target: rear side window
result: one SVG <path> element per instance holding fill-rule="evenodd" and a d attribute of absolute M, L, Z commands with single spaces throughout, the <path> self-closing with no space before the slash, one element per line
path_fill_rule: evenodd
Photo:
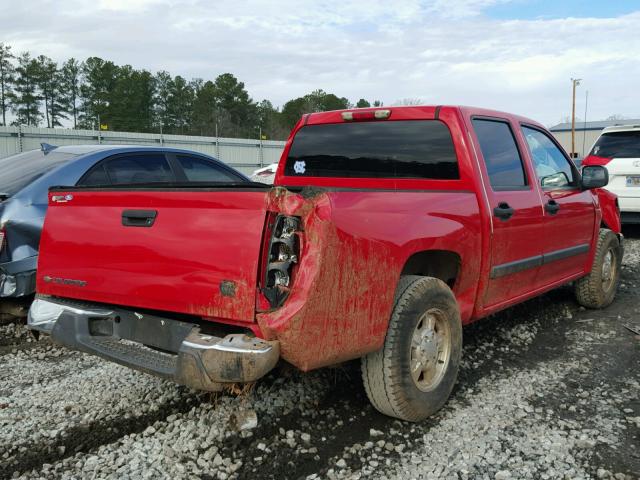
<path fill-rule="evenodd" d="M 181 166 L 188 181 L 193 182 L 236 182 L 245 181 L 241 177 L 234 175 L 219 165 L 211 161 L 196 157 L 183 155 L 177 155 L 178 162 Z"/>
<path fill-rule="evenodd" d="M 635 131 L 613 132 L 603 134 L 599 137 L 590 154 L 601 157 L 610 158 L 640 158 L 640 129 Z"/>
<path fill-rule="evenodd" d="M 285 165 L 285 176 L 370 178 L 406 178 L 459 179 L 458 164 L 450 131 L 442 122 L 434 120 L 417 121 L 390 121 L 329 124 L 305 126 L 296 134 Z"/>
<path fill-rule="evenodd" d="M 132 184 L 157 183 L 165 183 L 174 182 L 174 177 L 168 162 L 163 154 L 134 154 L 114 158 L 107 161 L 106 165 L 106 169 L 113 185 Z"/>
<path fill-rule="evenodd" d="M 527 185 L 523 164 L 514 136 L 508 123 L 500 121 L 481 119 L 473 119 L 473 124 L 482 152 L 492 187 L 501 190 L 523 187 Z"/>

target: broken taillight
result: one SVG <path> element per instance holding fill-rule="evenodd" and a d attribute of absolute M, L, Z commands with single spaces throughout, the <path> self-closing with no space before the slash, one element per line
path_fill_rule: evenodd
<path fill-rule="evenodd" d="M 268 246 L 266 264 L 264 269 L 263 288 L 263 293 L 273 309 L 282 305 L 289 293 L 292 282 L 293 268 L 297 263 L 300 250 L 299 239 L 300 221 L 298 217 L 278 215 L 273 225 L 270 242 Z"/>
<path fill-rule="evenodd" d="M 4 228 L 0 228 L 0 252 L 2 252 L 5 245 L 5 232 Z"/>

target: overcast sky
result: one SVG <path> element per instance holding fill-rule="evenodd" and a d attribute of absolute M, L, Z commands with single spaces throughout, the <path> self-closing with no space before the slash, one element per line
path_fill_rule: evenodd
<path fill-rule="evenodd" d="M 552 126 L 571 113 L 571 76 L 584 79 L 578 91 L 578 116 L 584 116 L 585 91 L 589 91 L 588 119 L 597 121 L 615 113 L 640 119 L 640 3 L 636 0 L 421 0 L 281 0 L 218 1 L 208 0 L 0 0 L 0 40 L 13 46 L 15 53 L 26 50 L 62 61 L 72 56 L 82 60 L 91 55 L 155 71 L 162 69 L 185 76 L 210 79 L 229 71 L 243 81 L 254 100 L 270 99 L 276 106 L 318 88 L 356 101 L 362 97 L 391 104 L 405 98 L 418 98 L 427 104 L 466 104 L 516 112 Z"/>

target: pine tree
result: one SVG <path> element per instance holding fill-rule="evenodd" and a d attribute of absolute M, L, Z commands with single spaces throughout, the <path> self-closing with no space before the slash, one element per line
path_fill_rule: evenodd
<path fill-rule="evenodd" d="M 106 118 L 111 129 L 122 131 L 151 132 L 153 128 L 153 119 L 154 79 L 148 71 L 135 69 L 128 65 L 119 67 L 114 87 L 109 98 Z"/>
<path fill-rule="evenodd" d="M 118 68 L 113 62 L 104 60 L 97 57 L 89 57 L 83 64 L 82 71 L 84 78 L 84 82 L 80 87 L 81 105 L 80 125 L 85 128 L 99 128 L 98 124 L 98 120 L 103 124 L 109 124 L 111 119 L 109 117 L 109 107 L 117 79 Z"/>
<path fill-rule="evenodd" d="M 61 73 L 61 78 L 62 88 L 65 93 L 68 112 L 73 117 L 73 128 L 76 129 L 78 125 L 78 103 L 80 96 L 80 91 L 82 83 L 81 70 L 82 72 L 82 64 L 73 58 L 69 58 L 62 66 Z"/>
<path fill-rule="evenodd" d="M 192 133 L 196 135 L 211 136 L 217 133 L 220 134 L 219 130 L 216 125 L 218 119 L 217 110 L 217 103 L 216 90 L 214 84 L 210 80 L 205 82 L 198 82 L 195 87 L 192 114 L 191 129 Z"/>
<path fill-rule="evenodd" d="M 168 105 L 168 111 L 169 121 L 173 128 L 174 133 L 184 134 L 188 132 L 192 120 L 195 90 L 202 83 L 199 79 L 188 83 L 182 76 L 177 76 L 172 80 Z"/>
<path fill-rule="evenodd" d="M 46 122 L 48 127 L 53 128 L 58 126 L 62 126 L 61 119 L 68 119 L 69 103 L 68 96 L 65 91 L 64 81 L 61 71 L 57 68 L 57 64 L 47 57 L 41 55 L 36 59 L 39 67 L 38 74 L 38 83 L 42 97 L 44 100 Z"/>
<path fill-rule="evenodd" d="M 11 87 L 14 80 L 15 68 L 12 61 L 15 57 L 11 52 L 11 46 L 0 43 L 0 109 L 2 116 L 2 121 L 1 125 L 6 125 L 6 114 L 9 107 L 9 97 L 11 93 Z"/>
<path fill-rule="evenodd" d="M 257 113 L 256 106 L 246 90 L 243 82 L 239 82 L 237 78 L 228 72 L 217 77 L 213 85 L 215 98 L 214 116 L 219 128 L 219 135 L 224 136 L 243 137 L 256 135 L 255 128 L 257 125 Z"/>
<path fill-rule="evenodd" d="M 155 83 L 156 87 L 155 96 L 155 123 L 166 133 L 172 130 L 173 125 L 170 123 L 169 114 L 169 105 L 173 84 L 173 80 L 168 71 L 158 71 L 155 76 Z"/>
<path fill-rule="evenodd" d="M 16 116 L 15 124 L 24 124 L 28 126 L 37 126 L 42 116 L 40 109 L 41 99 L 38 90 L 39 63 L 31 57 L 29 53 L 25 52 L 18 57 L 18 64 L 15 70 L 16 74 L 13 91 L 10 96 L 11 102 L 11 108 Z"/>
<path fill-rule="evenodd" d="M 348 99 L 324 92 L 320 89 L 312 92 L 304 96 L 289 101 L 283 106 L 282 113 L 282 117 L 283 125 L 290 129 L 296 124 L 303 114 L 308 113 L 344 109 L 349 108 L 350 105 Z"/>
<path fill-rule="evenodd" d="M 270 101 L 266 99 L 257 104 L 257 112 L 258 124 L 261 129 L 264 136 L 268 139 L 285 139 L 287 136 L 290 130 L 283 126 L 282 121 L 282 115 L 273 105 Z"/>
<path fill-rule="evenodd" d="M 212 81 L 197 79 L 188 80 L 180 76 L 172 77 L 169 72 L 161 71 L 154 75 L 127 65 L 121 67 L 110 61 L 92 56 L 82 63 L 71 57 L 59 67 L 48 57 L 41 55 L 34 59 L 28 52 L 21 54 L 14 65 L 10 46 L 0 43 L 0 105 L 2 124 L 6 124 L 6 113 L 9 108 L 16 115 L 15 124 L 37 125 L 45 117 L 48 127 L 60 126 L 64 119 L 73 118 L 73 128 L 99 128 L 98 121 L 110 129 L 146 132 L 158 131 L 159 127 L 166 133 L 227 136 L 232 137 L 255 137 L 260 129 L 269 139 L 284 139 L 304 113 L 347 108 L 351 106 L 347 99 L 319 89 L 301 97 L 292 99 L 278 109 L 268 100 L 257 103 L 252 100 L 243 83 L 230 73 L 221 74 Z M 382 102 L 359 99 L 357 107 L 381 106 Z"/>

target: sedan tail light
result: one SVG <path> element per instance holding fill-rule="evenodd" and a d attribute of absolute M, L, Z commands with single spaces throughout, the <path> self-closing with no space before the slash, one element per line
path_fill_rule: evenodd
<path fill-rule="evenodd" d="M 598 165 L 600 166 L 604 166 L 609 163 L 612 159 L 613 158 L 601 157 L 594 155 L 587 155 L 582 162 L 582 166 L 594 166 Z"/>
<path fill-rule="evenodd" d="M 5 232 L 4 228 L 0 228 L 0 252 L 2 252 L 4 248 L 5 244 Z"/>

